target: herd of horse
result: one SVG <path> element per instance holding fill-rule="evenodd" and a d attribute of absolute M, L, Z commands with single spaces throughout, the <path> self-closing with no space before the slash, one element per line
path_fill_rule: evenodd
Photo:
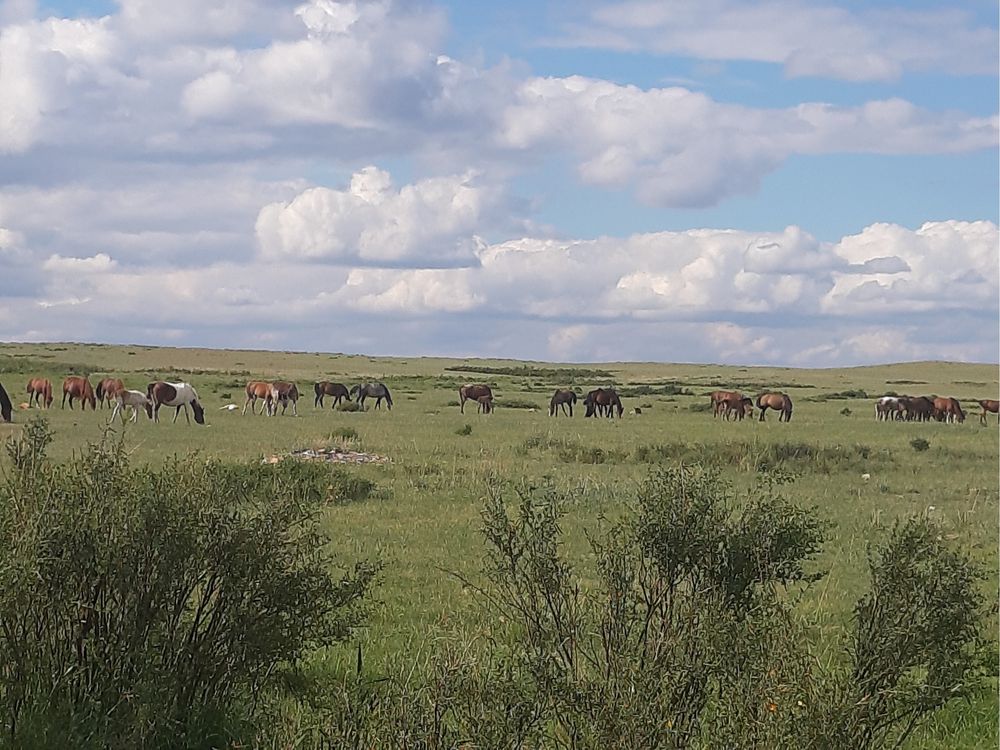
<path fill-rule="evenodd" d="M 158 422 L 159 409 L 163 406 L 175 408 L 174 423 L 182 410 L 190 424 L 189 405 L 197 424 L 204 424 L 204 409 L 193 386 L 184 382 L 157 381 L 148 384 L 145 391 L 129 390 L 119 378 L 104 378 L 94 388 L 87 377 L 71 376 L 64 379 L 61 406 L 72 409 L 75 401 L 96 411 L 97 406 L 113 408 L 112 420 L 120 416 L 123 422 L 129 409 L 134 423 L 142 409 L 153 422 Z M 875 402 L 875 419 L 879 421 L 918 421 L 965 422 L 966 415 L 958 399 L 950 397 L 893 395 L 880 398 Z M 790 422 L 794 404 L 785 392 L 763 392 L 754 399 L 739 392 L 718 390 L 708 394 L 713 417 L 739 421 L 753 417 L 755 407 L 759 412 L 759 420 L 764 422 L 767 409 L 777 412 L 779 422 Z M 290 405 L 293 416 L 297 416 L 298 389 L 295 383 L 284 381 L 253 381 L 246 383 L 243 413 L 257 414 L 257 402 L 261 403 L 261 415 L 276 416 L 280 405 L 282 415 Z M 363 409 L 367 399 L 375 398 L 375 409 L 379 409 L 384 401 L 390 411 L 393 405 L 391 393 L 382 382 L 363 382 L 348 388 L 340 383 L 321 381 L 314 384 L 314 408 L 323 408 L 325 397 L 331 397 L 333 409 L 343 402 L 354 401 Z M 586 417 L 622 418 L 624 411 L 623 402 L 613 387 L 592 389 L 582 397 Z M 489 384 L 477 383 L 459 387 L 459 407 L 462 414 L 467 401 L 475 402 L 479 413 L 493 413 L 495 396 Z M 27 385 L 28 402 L 21 407 L 50 408 L 54 400 L 52 383 L 47 379 L 34 377 Z M 550 400 L 548 416 L 573 415 L 573 409 L 581 397 L 572 389 L 557 389 Z M 978 400 L 980 421 L 985 426 L 988 414 L 998 414 L 998 400 Z M 9 395 L 0 384 L 0 417 L 10 423 L 13 411 Z M 232 404 L 222 408 L 237 409 Z"/>

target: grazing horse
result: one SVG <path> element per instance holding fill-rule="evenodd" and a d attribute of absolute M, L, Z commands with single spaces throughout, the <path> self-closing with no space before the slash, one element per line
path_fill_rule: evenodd
<path fill-rule="evenodd" d="M 748 397 L 741 397 L 738 393 L 733 397 L 731 397 L 722 402 L 724 407 L 724 418 L 729 421 L 735 416 L 738 421 L 743 421 L 744 418 L 748 416 L 752 418 L 753 412 L 753 400 Z"/>
<path fill-rule="evenodd" d="M 550 408 L 549 412 L 550 416 L 558 416 L 559 410 L 565 415 L 568 405 L 568 416 L 573 417 L 573 406 L 577 401 L 577 394 L 571 390 L 556 390 L 550 402 Z"/>
<path fill-rule="evenodd" d="M 476 399 L 478 403 L 477 412 L 481 412 L 485 414 L 489 414 L 493 412 L 494 408 L 493 401 L 494 400 L 492 395 L 484 395 Z"/>
<path fill-rule="evenodd" d="M 957 399 L 946 397 L 937 397 L 933 399 L 933 410 L 932 414 L 937 421 L 944 421 L 949 423 L 956 422 L 960 423 L 964 422 L 965 415 Z"/>
<path fill-rule="evenodd" d="M 389 390 L 383 383 L 377 382 L 370 382 L 353 386 L 349 392 L 352 397 L 356 394 L 356 399 L 363 410 L 365 399 L 370 397 L 376 399 L 375 409 L 379 409 L 383 397 L 385 399 L 389 410 L 391 410 L 393 403 Z"/>
<path fill-rule="evenodd" d="M 140 409 L 147 410 L 150 403 L 149 399 L 145 393 L 135 390 L 123 389 L 115 392 L 115 405 L 111 417 L 112 422 L 117 415 L 121 415 L 123 425 L 125 421 L 125 409 L 127 408 L 132 410 L 131 422 L 135 423 Z"/>
<path fill-rule="evenodd" d="M 13 407 L 9 397 L 6 391 L 0 383 L 0 417 L 6 422 L 12 422 Z"/>
<path fill-rule="evenodd" d="M 728 405 L 734 398 L 737 402 L 744 397 L 740 392 L 732 391 L 714 391 L 709 394 L 711 404 L 713 411 L 713 417 L 717 417 L 721 414 L 725 413 Z"/>
<path fill-rule="evenodd" d="M 176 407 L 173 423 L 175 423 L 180 412 L 183 407 L 188 424 L 190 424 L 190 417 L 186 406 L 190 404 L 194 413 L 195 423 L 204 424 L 204 411 L 194 387 L 184 382 L 170 383 L 162 381 L 157 381 L 148 385 L 146 394 L 148 399 L 145 409 L 148 415 L 154 422 L 158 422 L 158 411 L 161 406 Z"/>
<path fill-rule="evenodd" d="M 783 393 L 764 393 L 757 397 L 756 405 L 760 410 L 759 421 L 765 421 L 765 414 L 768 407 L 779 412 L 779 422 L 783 421 L 789 422 L 792 416 L 792 402 L 789 396 Z"/>
<path fill-rule="evenodd" d="M 464 414 L 464 403 L 468 400 L 477 400 L 483 396 L 493 396 L 491 388 L 485 384 L 467 384 L 459 387 L 460 405 L 460 411 Z"/>
<path fill-rule="evenodd" d="M 584 401 L 586 408 L 585 417 L 600 416 L 614 417 L 617 409 L 617 415 L 620 419 L 623 415 L 624 409 L 621 401 L 615 390 L 611 388 L 604 389 L 599 388 L 589 392 Z"/>
<path fill-rule="evenodd" d="M 980 417 L 980 421 L 982 425 L 987 425 L 987 414 L 990 413 L 998 414 L 998 419 L 1000 419 L 1000 401 L 996 400 L 979 400 L 977 403 L 981 406 L 982 410 Z"/>
<path fill-rule="evenodd" d="M 332 409 L 334 408 L 343 400 L 350 400 L 349 390 L 344 385 L 327 381 L 321 381 L 314 384 L 315 399 L 314 402 L 314 407 L 323 407 L 323 401 L 325 396 L 329 396 L 333 397 Z"/>
<path fill-rule="evenodd" d="M 126 389 L 121 379 L 111 378 L 105 378 L 100 381 L 95 389 L 96 401 L 101 405 L 102 410 L 106 402 L 109 407 L 113 403 L 118 392 Z"/>
<path fill-rule="evenodd" d="M 271 383 L 262 381 L 249 381 L 245 387 L 246 401 L 241 414 L 244 415 L 248 406 L 250 407 L 253 414 L 256 414 L 256 403 L 258 399 L 263 401 L 262 415 L 266 411 L 270 414 L 271 402 Z"/>
<path fill-rule="evenodd" d="M 875 404 L 875 416 L 876 420 L 881 421 L 897 420 L 903 417 L 903 406 L 899 397 L 885 396 L 878 399 Z"/>
<path fill-rule="evenodd" d="M 26 391 L 29 396 L 29 407 L 33 404 L 46 409 L 50 408 L 53 399 L 51 382 L 47 379 L 41 378 L 37 378 L 29 381 L 27 385 Z"/>
<path fill-rule="evenodd" d="M 63 388 L 62 408 L 65 408 L 67 396 L 69 397 L 69 405 L 72 410 L 74 397 L 82 402 L 82 408 L 85 412 L 87 403 L 90 403 L 92 409 L 96 411 L 96 401 L 93 389 L 87 377 L 71 376 L 64 379 Z"/>
<path fill-rule="evenodd" d="M 270 384 L 270 392 L 268 405 L 269 409 L 269 415 L 274 416 L 277 412 L 277 403 L 281 403 L 283 416 L 290 400 L 292 405 L 293 415 L 297 417 L 297 401 L 299 397 L 299 393 L 296 384 L 284 381 L 277 381 Z"/>
<path fill-rule="evenodd" d="M 934 413 L 934 402 L 932 398 L 924 396 L 916 397 L 902 396 L 900 399 L 906 421 L 929 421 L 932 417 Z"/>

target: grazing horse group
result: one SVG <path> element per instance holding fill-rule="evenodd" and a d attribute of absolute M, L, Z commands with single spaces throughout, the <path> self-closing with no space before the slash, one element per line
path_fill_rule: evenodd
<path fill-rule="evenodd" d="M 460 412 L 464 414 L 464 405 L 467 400 L 473 400 L 478 402 L 480 398 L 487 397 L 492 404 L 493 394 L 491 388 L 485 384 L 467 384 L 459 387 Z"/>
<path fill-rule="evenodd" d="M 753 401 L 750 397 L 746 397 L 738 391 L 712 391 L 709 396 L 714 418 L 721 416 L 728 421 L 734 418 L 741 421 L 746 417 L 752 417 L 753 411 Z"/>
<path fill-rule="evenodd" d="M 928 421 L 933 420 L 950 423 L 964 423 L 966 415 L 958 399 L 951 397 L 921 396 L 916 397 L 906 395 L 902 396 L 883 396 L 875 401 L 875 420 L 880 421 Z M 981 420 L 984 424 L 984 410 Z"/>
<path fill-rule="evenodd" d="M 245 387 L 246 400 L 242 412 L 243 416 L 249 406 L 252 413 L 256 414 L 256 404 L 258 400 L 262 401 L 262 408 L 260 413 L 274 416 L 277 412 L 277 405 L 281 405 L 282 415 L 291 403 L 293 416 L 297 416 L 297 404 L 299 393 L 296 384 L 288 381 L 249 381 Z"/>
<path fill-rule="evenodd" d="M 584 399 L 585 411 L 585 417 L 603 416 L 610 418 L 616 417 L 621 418 L 625 409 L 615 389 L 609 387 L 595 389 L 589 392 Z"/>

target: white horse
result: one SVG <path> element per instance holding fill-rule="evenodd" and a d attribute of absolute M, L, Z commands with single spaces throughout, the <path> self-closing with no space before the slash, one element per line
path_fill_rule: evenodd
<path fill-rule="evenodd" d="M 131 422 L 135 423 L 140 409 L 146 410 L 150 403 L 146 395 L 140 391 L 134 390 L 124 390 L 118 392 L 115 396 L 115 406 L 111 416 L 112 422 L 119 413 L 124 424 L 125 420 L 125 409 L 129 407 L 132 411 Z"/>
<path fill-rule="evenodd" d="M 154 422 L 158 422 L 158 411 L 161 406 L 177 407 L 173 421 L 175 423 L 180 412 L 183 407 L 188 424 L 190 424 L 190 416 L 186 408 L 190 404 L 194 413 L 195 423 L 204 424 L 204 411 L 198 399 L 198 395 L 193 386 L 184 382 L 171 383 L 159 381 L 154 383 L 150 383 L 147 389 L 147 396 L 150 402 L 145 409 Z"/>

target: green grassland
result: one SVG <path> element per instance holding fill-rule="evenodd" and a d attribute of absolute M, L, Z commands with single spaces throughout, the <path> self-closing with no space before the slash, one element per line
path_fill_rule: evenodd
<path fill-rule="evenodd" d="M 172 422 L 167 409 L 156 426 L 144 418 L 125 429 L 133 460 L 163 463 L 191 451 L 251 461 L 297 449 L 340 443 L 389 457 L 391 463 L 349 467 L 377 485 L 365 501 L 328 507 L 325 521 L 335 551 L 345 564 L 360 557 L 380 557 L 386 562 L 373 619 L 360 640 L 373 669 L 389 654 L 421 654 L 441 631 L 483 628 L 476 604 L 448 570 L 475 577 L 483 554 L 479 513 L 488 476 L 534 481 L 546 477 L 574 493 L 567 524 L 571 554 L 583 572 L 590 562 L 584 531 L 596 529 L 602 518 L 613 518 L 652 464 L 664 461 L 700 462 L 716 467 L 736 485 L 747 485 L 760 470 L 778 466 L 797 476 L 788 492 L 799 504 L 812 507 L 831 524 L 820 568 L 829 572 L 807 594 L 800 607 L 815 625 L 818 650 L 833 642 L 850 620 L 853 603 L 866 586 L 866 550 L 901 516 L 924 513 L 938 522 L 946 539 L 969 553 L 989 574 L 984 584 L 989 600 L 996 601 L 998 553 L 998 435 L 996 416 L 982 428 L 975 400 L 998 397 L 998 366 L 931 362 L 823 370 L 639 363 L 568 365 L 490 360 L 404 359 L 307 353 L 232 351 L 68 344 L 0 345 L 0 378 L 15 404 L 15 424 L 0 426 L 0 438 L 17 432 L 31 414 L 18 409 L 28 377 L 51 378 L 57 396 L 48 416 L 57 434 L 51 455 L 65 458 L 103 435 L 109 413 L 59 409 L 61 380 L 70 373 L 121 377 L 129 387 L 143 389 L 151 379 L 184 379 L 196 385 L 206 409 L 207 427 Z M 996 747 L 996 694 L 973 705 L 954 706 L 939 714 L 907 747 Z M 969 414 L 964 424 L 878 423 L 873 418 L 873 399 L 888 392 L 955 396 Z M 707 411 L 707 393 L 722 386 L 753 394 L 765 388 L 787 391 L 795 405 L 793 421 L 783 425 L 772 412 L 766 421 L 723 422 Z M 393 392 L 394 409 L 351 413 L 313 408 L 312 383 L 323 378 L 350 385 L 365 377 L 383 380 Z M 618 386 L 627 410 L 622 420 L 583 419 L 582 406 L 574 419 L 548 417 L 548 400 L 555 388 L 574 387 L 579 391 L 610 384 Z M 295 380 L 302 394 L 297 416 L 264 417 L 219 409 L 229 402 L 243 407 L 243 386 L 248 379 Z M 457 388 L 465 382 L 487 382 L 495 388 L 496 410 L 493 415 L 459 414 Z M 331 663 L 354 658 L 348 650 L 326 656 Z"/>

